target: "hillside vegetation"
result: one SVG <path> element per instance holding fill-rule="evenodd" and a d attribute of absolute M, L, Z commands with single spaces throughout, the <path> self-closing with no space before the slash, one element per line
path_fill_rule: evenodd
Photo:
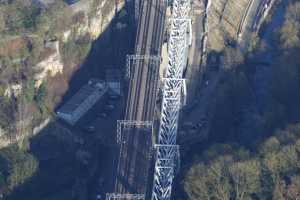
<path fill-rule="evenodd" d="M 219 144 L 214 145 L 204 152 L 201 156 L 197 158 L 196 164 L 193 165 L 186 175 L 184 182 L 184 188 L 188 195 L 189 199 L 216 199 L 225 200 L 234 199 L 238 200 L 255 199 L 294 200 L 300 195 L 300 176 L 299 172 L 300 166 L 300 124 L 290 125 L 285 129 L 276 131 L 274 136 L 269 138 L 257 147 L 256 151 L 252 152 L 241 147 L 233 145 Z"/>
<path fill-rule="evenodd" d="M 185 173 L 184 179 L 182 183 L 188 199 L 228 200 L 233 199 L 245 200 L 250 199 L 271 200 L 297 200 L 300 196 L 300 92 L 300 49 L 299 45 L 300 3 L 296 1 L 292 1 L 287 8 L 283 24 L 278 30 L 274 31 L 271 40 L 275 43 L 270 47 L 263 38 L 257 44 L 253 51 L 246 55 L 244 62 L 225 68 L 221 83 L 218 87 L 217 92 L 215 112 L 212 119 L 212 128 L 210 132 L 210 145 L 206 144 L 207 149 L 196 155 L 192 164 L 188 163 L 189 166 Z M 263 81 L 255 75 L 260 67 L 267 70 L 268 74 L 264 74 Z M 237 53 L 227 48 L 230 63 L 237 58 L 230 56 Z M 259 61 L 266 55 L 272 55 L 271 61 L 264 63 Z"/>
<path fill-rule="evenodd" d="M 4 0 L 0 2 L 0 111 L 0 130 L 1 134 L 13 139 L 26 133 L 31 133 L 33 128 L 39 125 L 46 118 L 50 116 L 68 88 L 68 81 L 74 72 L 83 61 L 89 52 L 94 38 L 101 30 L 101 24 L 105 19 L 107 24 L 112 16 L 105 16 L 114 11 L 114 2 L 99 0 L 88 0 L 86 5 L 91 4 L 90 10 L 85 10 L 75 11 L 63 0 L 57 0 L 50 3 L 40 3 L 44 1 L 22 0 Z M 95 23 L 92 31 L 90 27 L 92 23 Z M 95 15 L 100 15 L 103 17 L 99 18 Z"/>
<path fill-rule="evenodd" d="M 90 66 L 82 65 L 88 56 L 94 41 L 107 29 L 111 29 L 111 23 L 116 13 L 123 5 L 121 0 L 117 9 L 115 0 L 84 0 L 84 4 L 69 5 L 63 0 L 46 1 L 32 0 L 0 0 L 0 144 L 0 199 L 70 199 L 76 196 L 83 196 L 82 185 L 88 184 L 78 181 L 87 177 L 90 170 L 82 170 L 83 164 L 75 157 L 79 147 L 74 148 L 73 134 L 59 126 L 59 123 L 48 120 L 53 118 L 55 109 L 66 94 L 71 80 L 81 66 L 88 72 Z M 31 137 L 39 132 L 41 136 Z M 99 63 L 95 63 L 98 69 L 101 67 Z M 91 163 L 89 167 L 94 167 L 95 163 Z M 107 47 L 104 51 L 111 52 Z M 99 61 L 99 56 L 98 57 L 93 60 Z M 99 145 L 95 149 L 103 147 Z M 80 87 L 81 83 L 75 86 Z"/>

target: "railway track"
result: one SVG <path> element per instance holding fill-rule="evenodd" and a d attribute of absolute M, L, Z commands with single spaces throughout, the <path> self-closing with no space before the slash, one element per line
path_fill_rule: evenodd
<path fill-rule="evenodd" d="M 156 70 L 152 68 L 149 60 L 139 60 L 137 64 L 133 67 L 132 74 L 132 79 L 129 84 L 129 88 L 127 104 L 125 119 L 130 120 L 147 121 L 152 120 L 153 112 L 150 112 L 153 106 L 149 106 L 147 104 L 153 105 L 154 101 L 149 101 L 156 97 L 150 93 L 149 94 L 149 89 L 154 88 L 153 85 L 157 82 L 153 81 L 156 77 Z M 136 47 L 135 54 L 140 55 L 157 55 L 158 50 L 154 51 L 152 50 L 158 48 L 152 44 L 156 44 L 161 36 L 157 34 L 157 30 L 162 26 L 159 19 L 160 12 L 158 12 L 159 8 L 161 5 L 158 0 L 148 1 L 144 1 L 142 13 L 146 13 L 141 18 L 139 26 L 139 30 L 136 42 Z M 157 71 L 159 66 L 156 65 Z"/>
<path fill-rule="evenodd" d="M 114 192 L 117 193 L 137 193 L 146 194 L 148 169 L 150 164 L 149 154 L 151 150 L 152 142 L 152 137 L 151 132 L 138 129 L 133 129 L 123 134 L 123 139 L 124 143 L 121 143 L 117 174 Z M 131 70 L 131 77 L 130 81 L 125 114 L 125 120 L 144 121 L 152 121 L 153 119 L 158 86 L 159 70 L 159 62 L 154 63 L 148 59 L 144 59 L 137 62 Z M 140 55 L 149 55 L 160 56 L 160 52 L 163 38 L 165 18 L 165 5 L 159 0 L 145 0 L 142 4 L 138 26 L 135 49 L 135 54 Z"/>

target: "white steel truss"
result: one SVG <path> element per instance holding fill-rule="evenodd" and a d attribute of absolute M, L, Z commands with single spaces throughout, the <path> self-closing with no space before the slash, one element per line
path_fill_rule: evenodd
<path fill-rule="evenodd" d="M 179 159 L 179 146 L 177 145 L 155 145 L 156 149 L 156 157 L 155 170 L 155 174 L 160 175 L 154 177 L 154 184 L 158 184 L 162 186 L 163 187 L 156 187 L 152 188 L 154 189 L 152 199 L 166 199 L 170 198 L 171 194 L 171 189 L 173 188 L 169 186 L 172 185 L 175 172 L 178 165 L 177 163 Z"/>
<path fill-rule="evenodd" d="M 161 108 L 161 113 L 160 124 L 156 148 L 156 158 L 155 165 L 153 187 L 151 200 L 170 200 L 171 196 L 173 179 L 175 175 L 179 159 L 179 147 L 176 143 L 177 135 L 179 112 L 182 105 L 182 94 L 185 93 L 185 82 L 183 78 L 183 72 L 187 62 L 188 52 L 188 47 L 190 44 L 192 35 L 191 24 L 191 19 L 189 18 L 190 6 L 190 0 L 173 0 L 172 14 L 170 36 L 168 43 L 168 65 L 166 71 L 163 88 L 163 96 Z"/>
<path fill-rule="evenodd" d="M 151 64 L 150 67 L 154 67 L 158 65 L 159 65 L 161 58 L 160 56 L 154 55 L 139 55 L 136 54 L 132 55 L 127 55 L 126 58 L 126 67 L 125 78 L 128 79 L 131 77 L 131 73 L 134 66 L 135 67 L 140 61 L 147 60 L 151 62 L 152 62 L 152 66 Z M 155 64 L 157 65 L 154 65 Z"/>
<path fill-rule="evenodd" d="M 162 106 L 161 111 L 160 126 L 158 137 L 158 144 L 172 145 L 176 144 L 177 126 L 178 119 L 181 106 L 181 97 L 183 93 L 183 87 L 185 80 L 183 79 L 173 79 L 167 78 L 165 79 L 164 80 L 163 95 Z"/>
<path fill-rule="evenodd" d="M 145 200 L 145 195 L 143 194 L 119 194 L 111 193 L 107 193 L 106 196 L 106 200 Z"/>
<path fill-rule="evenodd" d="M 152 130 L 153 122 L 151 121 L 140 121 L 124 120 L 118 120 L 117 123 L 117 142 L 119 145 L 122 141 L 122 132 L 123 128 L 130 128 L 135 127 L 144 128 L 148 128 Z"/>

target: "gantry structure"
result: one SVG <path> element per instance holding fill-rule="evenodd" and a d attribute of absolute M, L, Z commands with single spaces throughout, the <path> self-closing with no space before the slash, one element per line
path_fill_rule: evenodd
<path fill-rule="evenodd" d="M 156 152 L 156 159 L 155 163 L 153 187 L 151 200 L 169 200 L 171 197 L 172 186 L 174 177 L 176 172 L 176 168 L 178 168 L 179 154 L 179 147 L 176 143 L 178 126 L 178 121 L 180 109 L 182 105 L 182 96 L 185 86 L 185 81 L 183 78 L 183 72 L 187 63 L 188 53 L 188 47 L 191 42 L 191 20 L 189 16 L 190 12 L 190 0 L 174 0 L 172 7 L 172 17 L 170 20 L 171 25 L 168 46 L 168 64 L 163 82 L 163 97 L 161 109 L 161 114 L 159 131 L 156 146 L 155 144 Z"/>

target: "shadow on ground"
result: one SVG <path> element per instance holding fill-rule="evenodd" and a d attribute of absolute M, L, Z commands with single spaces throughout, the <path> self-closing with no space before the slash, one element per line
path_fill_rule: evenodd
<path fill-rule="evenodd" d="M 30 151 L 39 160 L 39 168 L 35 176 L 16 189 L 6 200 L 18 200 L 22 199 L 39 200 L 64 200 L 95 199 L 96 194 L 103 192 L 100 187 L 101 177 L 105 172 L 101 171 L 108 167 L 106 161 L 111 160 L 114 149 L 111 146 L 105 145 L 96 137 L 87 134 L 76 128 L 72 128 L 54 119 L 52 122 L 30 141 Z M 106 68 L 111 67 L 123 69 L 126 59 L 126 54 L 130 54 L 134 47 L 135 32 L 133 27 L 129 26 L 123 29 L 116 29 L 116 22 L 124 22 L 128 24 L 128 17 L 120 19 L 117 15 L 110 25 L 92 45 L 90 52 L 81 66 L 73 75 L 69 83 L 69 88 L 63 97 L 60 105 L 67 101 L 77 90 L 91 78 L 95 78 L 104 79 L 104 73 Z M 116 130 L 107 130 L 112 133 Z M 112 118 L 110 121 L 116 120 Z"/>

